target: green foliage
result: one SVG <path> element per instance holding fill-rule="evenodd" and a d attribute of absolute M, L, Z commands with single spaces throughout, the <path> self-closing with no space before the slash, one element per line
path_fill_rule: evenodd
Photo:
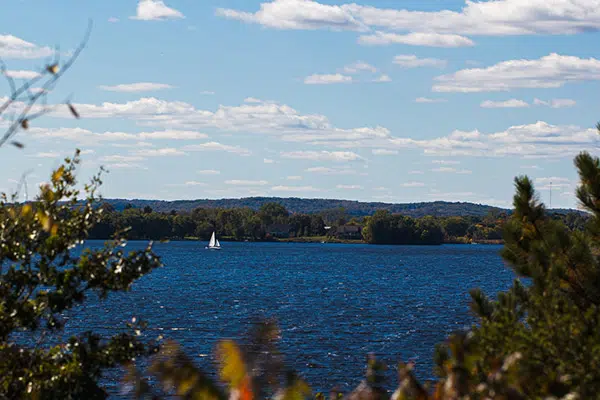
<path fill-rule="evenodd" d="M 285 207 L 278 203 L 274 202 L 270 202 L 265 204 L 261 206 L 259 212 L 259 216 L 263 224 L 267 226 L 276 223 L 282 223 L 288 218 L 289 214 Z"/>
<path fill-rule="evenodd" d="M 95 207 L 97 189 L 101 182 L 99 174 L 84 186 L 85 201 L 79 199 L 75 176 L 79 158 L 78 152 L 73 159 L 69 159 L 52 174 L 50 183 L 43 186 L 34 203 L 18 204 L 3 194 L 0 206 L 0 398 L 102 398 L 106 395 L 97 383 L 104 369 L 152 352 L 155 345 L 141 343 L 134 332 L 141 327 L 139 323 L 131 325 L 132 332 L 104 339 L 90 331 L 69 339 L 66 343 L 56 345 L 53 336 L 64 327 L 61 313 L 85 302 L 92 291 L 102 299 L 112 292 L 129 290 L 134 281 L 160 265 L 160 260 L 152 252 L 150 247 L 143 251 L 126 253 L 123 249 L 127 243 L 118 235 L 99 250 L 86 249 L 81 251 L 75 248 L 83 243 L 95 223 L 101 219 L 102 209 Z"/>
<path fill-rule="evenodd" d="M 127 236 L 131 239 L 149 239 L 153 240 L 168 239 L 183 239 L 189 237 L 196 237 L 206 241 L 215 230 L 219 236 L 235 240 L 266 240 L 269 227 L 272 223 L 290 224 L 295 236 L 320 236 L 325 234 L 325 225 L 323 220 L 319 215 L 289 214 L 281 205 L 270 205 L 261 211 L 257 212 L 247 208 L 225 209 L 195 209 L 191 213 L 183 212 L 158 213 L 146 208 L 142 209 L 130 207 L 118 212 L 103 204 L 104 213 L 102 218 L 90 232 L 90 239 L 106 239 L 121 229 L 128 228 Z"/>
<path fill-rule="evenodd" d="M 441 378 L 438 388 L 451 381 L 450 364 L 463 360 L 463 374 L 459 392 L 472 394 L 480 389 L 488 393 L 492 391 L 498 396 L 503 393 L 510 398 L 596 398 L 600 388 L 600 268 L 598 257 L 600 246 L 597 234 L 600 230 L 600 161 L 587 153 L 581 153 L 575 160 L 581 183 L 577 190 L 577 195 L 583 207 L 592 214 L 585 224 L 586 230 L 572 230 L 554 216 L 550 216 L 538 197 L 530 179 L 522 177 L 515 178 L 514 212 L 505 225 L 503 257 L 520 277 L 527 279 L 525 286 L 517 279 L 508 292 L 499 294 L 497 300 L 488 299 L 478 290 L 471 291 L 472 309 L 479 318 L 479 323 L 464 338 L 460 358 L 455 349 L 445 346 L 438 351 L 438 368 Z M 460 334 L 450 339 L 456 341 Z"/>
<path fill-rule="evenodd" d="M 368 243 L 375 244 L 441 244 L 443 241 L 443 232 L 439 223 L 431 217 L 427 217 L 416 220 L 408 216 L 394 215 L 386 211 L 382 210 L 377 212 L 372 216 L 366 218 L 366 225 L 363 231 L 363 237 Z"/>
<path fill-rule="evenodd" d="M 382 210 L 369 218 L 350 218 L 341 210 L 332 210 L 321 215 L 313 214 L 289 214 L 283 207 L 270 204 L 263 210 L 258 212 L 248 208 L 220 209 L 196 209 L 191 212 L 157 212 L 145 207 L 141 209 L 129 205 L 119 212 L 110 204 L 105 202 L 100 206 L 103 210 L 103 217 L 90 231 L 90 239 L 109 239 L 115 232 L 128 228 L 128 238 L 135 240 L 140 239 L 160 240 L 165 239 L 182 239 L 193 237 L 208 240 L 214 230 L 222 238 L 233 240 L 245 240 L 258 241 L 271 239 L 267 234 L 271 221 L 290 226 L 293 237 L 298 238 L 322 237 L 326 234 L 336 235 L 337 227 L 344 224 L 364 226 L 368 226 L 363 235 L 368 243 L 413 244 L 465 243 L 475 242 L 482 243 L 501 243 L 503 226 L 508 217 L 505 213 L 495 215 L 491 213 L 484 217 L 452 217 L 436 218 L 428 216 L 415 219 L 406 216 L 394 215 Z M 564 222 L 570 230 L 584 230 L 589 218 L 580 213 L 552 214 L 552 220 Z M 332 220 L 333 229 L 325 231 L 325 223 Z"/>

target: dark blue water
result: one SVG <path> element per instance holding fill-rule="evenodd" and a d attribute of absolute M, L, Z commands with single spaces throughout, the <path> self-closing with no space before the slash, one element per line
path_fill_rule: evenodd
<path fill-rule="evenodd" d="M 289 365 L 298 370 L 316 390 L 328 390 L 337 384 L 346 390 L 359 383 L 364 374 L 366 353 L 374 352 L 393 367 L 399 360 L 416 360 L 418 375 L 424 379 L 432 378 L 432 357 L 434 346 L 452 332 L 474 323 L 468 308 L 468 289 L 481 286 L 488 295 L 509 288 L 513 276 L 498 255 L 501 246 L 446 245 L 438 247 L 260 243 L 223 243 L 223 251 L 217 252 L 204 250 L 204 243 L 190 242 L 155 244 L 155 250 L 163 259 L 165 266 L 136 282 L 131 293 L 111 295 L 106 301 L 87 304 L 66 326 L 70 332 L 91 329 L 107 334 L 117 332 L 134 316 L 148 321 L 151 328 L 146 334 L 155 336 L 159 334 L 178 341 L 206 370 L 214 370 L 213 349 L 219 339 L 241 337 L 256 316 L 276 317 L 282 331 L 281 348 Z M 146 242 L 130 242 L 128 248 L 144 248 Z M 395 374 L 391 372 L 390 388 L 395 385 Z M 114 383 L 118 377 L 113 373 L 109 379 Z M 87 242 L 94 247 L 101 242 Z"/>

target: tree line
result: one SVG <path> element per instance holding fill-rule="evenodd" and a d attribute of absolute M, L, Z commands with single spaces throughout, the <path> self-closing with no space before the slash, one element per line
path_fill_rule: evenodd
<path fill-rule="evenodd" d="M 127 228 L 127 238 L 134 240 L 178 240 L 189 239 L 208 240 L 214 231 L 222 239 L 239 241 L 243 240 L 256 241 L 272 240 L 278 236 L 275 231 L 288 230 L 291 237 L 300 238 L 322 237 L 326 236 L 344 238 L 341 227 L 350 226 L 359 226 L 362 232 L 358 238 L 372 244 L 429 244 L 433 245 L 445 243 L 500 243 L 502 239 L 502 228 L 509 214 L 501 212 L 491 212 L 485 217 L 469 216 L 441 217 L 429 216 L 418 218 L 392 213 L 386 210 L 380 210 L 367 217 L 351 217 L 343 208 L 327 210 L 314 214 L 291 213 L 280 203 L 266 203 L 256 211 L 250 208 L 197 208 L 189 212 L 157 212 L 148 206 L 137 208 L 128 204 L 123 211 L 116 211 L 108 202 L 101 205 L 103 217 L 90 233 L 91 239 L 109 239 L 117 232 Z M 562 220 L 569 228 L 581 230 L 585 224 L 586 217 L 578 213 L 556 214 L 555 218 Z"/>

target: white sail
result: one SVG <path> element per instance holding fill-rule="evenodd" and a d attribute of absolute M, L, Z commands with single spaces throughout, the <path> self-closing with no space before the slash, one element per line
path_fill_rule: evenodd
<path fill-rule="evenodd" d="M 213 233 L 210 240 L 208 246 L 205 248 L 210 249 L 218 250 L 221 248 L 218 239 L 216 239 L 216 234 L 214 231 Z"/>

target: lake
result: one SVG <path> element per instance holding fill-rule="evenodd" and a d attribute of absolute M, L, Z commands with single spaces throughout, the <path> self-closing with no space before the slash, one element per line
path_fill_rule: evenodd
<path fill-rule="evenodd" d="M 203 368 L 214 371 L 213 349 L 218 340 L 224 338 L 239 338 L 256 316 L 275 317 L 282 330 L 281 348 L 289 365 L 301 373 L 315 390 L 327 391 L 336 385 L 347 391 L 353 388 L 364 376 L 366 354 L 373 352 L 390 365 L 389 389 L 396 385 L 395 366 L 398 360 L 415 360 L 419 378 L 432 379 L 432 357 L 434 346 L 454 331 L 470 325 L 474 320 L 469 313 L 469 288 L 480 287 L 489 295 L 508 288 L 514 276 L 498 255 L 501 246 L 470 245 L 416 246 L 388 246 L 282 243 L 222 243 L 224 249 L 220 252 L 204 250 L 205 243 L 191 242 L 156 243 L 155 250 L 163 259 L 165 266 L 137 281 L 131 293 L 111 295 L 106 301 L 87 304 L 66 324 L 69 332 L 91 329 L 107 334 L 119 331 L 133 316 L 146 320 L 151 328 L 146 334 L 154 336 L 160 334 L 180 342 Z M 129 242 L 128 249 L 142 249 L 147 242 Z M 115 372 L 109 376 L 111 386 L 118 384 Z M 102 243 L 91 241 L 86 244 L 95 248 Z"/>

